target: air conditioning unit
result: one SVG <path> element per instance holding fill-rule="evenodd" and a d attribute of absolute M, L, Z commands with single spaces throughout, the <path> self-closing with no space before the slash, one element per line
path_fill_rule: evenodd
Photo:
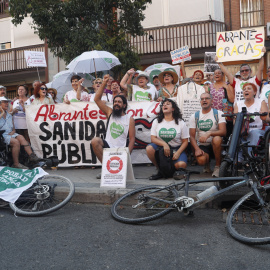
<path fill-rule="evenodd" d="M 2 50 L 6 49 L 6 44 L 0 44 L 0 50 Z"/>
<path fill-rule="evenodd" d="M 266 29 L 267 37 L 270 37 L 270 22 L 267 22 Z"/>

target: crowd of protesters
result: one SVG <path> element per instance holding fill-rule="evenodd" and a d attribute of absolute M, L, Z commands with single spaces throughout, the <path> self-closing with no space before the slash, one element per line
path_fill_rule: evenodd
<path fill-rule="evenodd" d="M 150 79 L 146 72 L 131 68 L 125 74 L 120 81 L 115 80 L 112 76 L 106 75 L 102 78 L 95 78 L 90 92 L 83 85 L 84 79 L 77 75 L 72 76 L 71 81 L 72 90 L 66 92 L 63 98 L 63 103 L 68 104 L 72 102 L 95 102 L 109 119 L 111 113 L 113 118 L 122 117 L 127 124 L 126 134 L 131 131 L 132 136 L 127 144 L 131 153 L 134 145 L 135 137 L 134 120 L 126 116 L 125 112 L 128 101 L 156 101 L 161 103 L 159 114 L 152 124 L 151 135 L 151 142 L 146 149 L 148 157 L 152 163 L 158 167 L 155 157 L 157 149 L 163 148 L 165 155 L 170 156 L 170 150 L 174 150 L 172 157 L 176 169 L 187 167 L 188 159 L 186 150 L 189 144 L 193 154 L 192 162 L 204 166 L 203 172 L 211 173 L 215 177 L 219 177 L 219 168 L 221 161 L 221 146 L 223 138 L 229 136 L 233 129 L 233 119 L 229 117 L 223 117 L 222 114 L 235 113 L 246 107 L 248 112 L 269 112 L 268 106 L 270 95 L 270 66 L 267 70 L 267 79 L 263 79 L 264 58 L 262 57 L 259 62 L 258 68 L 254 77 L 249 64 L 242 64 L 239 71 L 235 74 L 231 74 L 221 62 L 213 74 L 205 74 L 200 70 L 196 70 L 190 78 L 186 77 L 184 63 L 181 64 L 183 78 L 181 82 L 177 73 L 171 70 L 161 72 Z M 15 168 L 27 168 L 23 165 L 18 163 L 18 148 L 22 144 L 31 158 L 36 158 L 30 147 L 30 140 L 27 128 L 25 109 L 25 105 L 52 104 L 57 104 L 57 90 L 53 88 L 47 88 L 46 84 L 39 81 L 33 81 L 33 93 L 31 97 L 26 85 L 19 85 L 17 89 L 17 97 L 11 102 L 6 98 L 7 94 L 5 86 L 0 86 L 0 130 L 5 130 L 4 137 L 6 144 L 10 145 L 12 150 Z M 250 128 L 249 139 L 255 145 L 268 127 L 269 117 L 256 117 Z M 94 138 L 92 143 L 97 156 L 102 161 L 102 157 L 97 149 L 116 146 L 111 136 L 108 142 Z M 184 107 L 185 100 L 195 100 L 200 107 L 199 111 L 186 118 Z M 148 179 L 155 180 L 162 178 L 162 174 L 158 171 Z M 210 158 L 214 158 L 216 163 L 213 172 L 210 167 Z M 113 109 L 104 104 L 113 102 Z M 123 108 L 119 114 L 118 108 Z"/>

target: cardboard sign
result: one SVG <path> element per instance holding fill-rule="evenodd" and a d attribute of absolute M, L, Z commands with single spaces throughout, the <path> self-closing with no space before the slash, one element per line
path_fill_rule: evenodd
<path fill-rule="evenodd" d="M 26 59 L 27 67 L 47 67 L 45 56 L 44 52 L 36 51 L 24 51 L 25 59 Z"/>
<path fill-rule="evenodd" d="M 234 61 L 243 60 L 252 60 L 261 58 L 262 54 L 261 51 L 264 45 L 264 27 L 257 27 L 259 28 L 245 29 L 236 31 L 218 32 L 217 31 L 216 54 L 219 57 L 218 62 Z"/>
<path fill-rule="evenodd" d="M 129 148 L 125 147 L 126 148 L 104 148 L 103 152 L 102 173 L 100 186 L 103 187 L 126 188 L 126 183 L 127 179 L 133 181 L 131 180 L 135 180 L 130 158 Z"/>
<path fill-rule="evenodd" d="M 172 60 L 172 64 L 175 64 L 180 63 L 184 61 L 188 61 L 191 60 L 191 56 L 189 51 L 189 47 L 187 46 L 185 46 L 170 52 Z"/>

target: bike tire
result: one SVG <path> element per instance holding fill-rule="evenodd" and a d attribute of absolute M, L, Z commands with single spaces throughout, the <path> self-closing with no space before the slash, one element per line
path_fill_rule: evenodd
<path fill-rule="evenodd" d="M 15 203 L 10 203 L 10 206 L 15 213 L 16 214 L 24 216 L 39 216 L 51 213 L 59 209 L 67 204 L 71 199 L 74 194 L 75 190 L 74 183 L 73 185 L 72 181 L 65 177 L 56 175 L 45 175 L 37 180 L 31 187 L 24 192 L 22 194 Z"/>
<path fill-rule="evenodd" d="M 227 229 L 230 235 L 235 239 L 243 243 L 251 245 L 259 245 L 266 244 L 270 243 L 270 185 L 268 185 L 263 188 L 265 189 L 258 191 L 267 204 L 266 206 L 260 206 L 256 199 L 253 191 L 248 193 L 237 201 L 233 206 L 230 211 L 227 217 L 226 224 Z"/>
<path fill-rule="evenodd" d="M 228 161 L 224 160 L 221 163 L 219 171 L 219 177 L 230 177 L 235 176 L 235 173 L 233 173 L 233 164 L 230 164 Z M 219 187 L 222 189 L 227 187 L 233 184 L 233 181 L 219 181 Z"/>
<path fill-rule="evenodd" d="M 132 224 L 137 224 L 154 220 L 163 216 L 175 209 L 174 204 L 167 204 L 163 202 L 157 200 L 157 199 L 161 199 L 173 202 L 179 195 L 177 191 L 173 188 L 168 188 L 161 186 L 147 186 L 129 192 L 124 195 L 114 202 L 111 209 L 111 213 L 114 218 L 118 221 L 125 223 Z M 134 204 L 138 204 L 136 203 L 140 203 L 142 204 L 134 209 Z M 153 198 L 149 199 L 150 198 L 144 197 L 149 193 Z"/>
<path fill-rule="evenodd" d="M 268 131 L 265 138 L 265 176 L 269 175 L 270 173 L 269 169 L 270 161 L 270 142 L 269 144 L 270 140 L 270 131 Z"/>

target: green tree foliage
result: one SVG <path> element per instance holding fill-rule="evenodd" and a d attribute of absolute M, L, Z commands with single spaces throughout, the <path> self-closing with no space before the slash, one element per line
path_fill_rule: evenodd
<path fill-rule="evenodd" d="M 48 46 L 53 53 L 68 62 L 83 52 L 94 49 L 108 51 L 117 56 L 122 64 L 120 67 L 115 67 L 115 72 L 125 71 L 132 67 L 135 67 L 139 59 L 138 54 L 131 48 L 127 38 L 129 36 L 143 35 L 143 29 L 140 22 L 144 19 L 143 11 L 151 0 L 55 0 L 10 0 L 10 12 L 13 18 L 14 25 L 21 24 L 26 16 L 31 16 L 33 20 L 33 26 L 41 40 L 47 40 Z"/>

